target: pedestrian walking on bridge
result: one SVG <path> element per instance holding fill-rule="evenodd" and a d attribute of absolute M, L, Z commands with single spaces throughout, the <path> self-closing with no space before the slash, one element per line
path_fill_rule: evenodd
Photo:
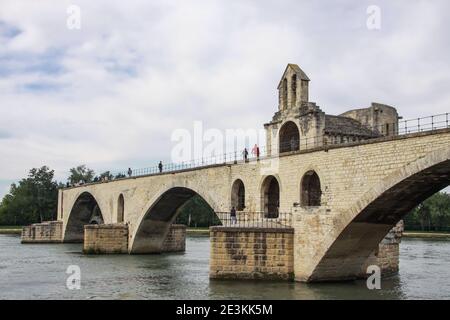
<path fill-rule="evenodd" d="M 233 206 L 230 212 L 231 224 L 236 224 L 237 222 L 236 214 L 236 210 L 234 206 Z"/>
<path fill-rule="evenodd" d="M 242 153 L 243 155 L 243 157 L 245 162 L 248 162 L 248 151 L 245 147 Z"/>

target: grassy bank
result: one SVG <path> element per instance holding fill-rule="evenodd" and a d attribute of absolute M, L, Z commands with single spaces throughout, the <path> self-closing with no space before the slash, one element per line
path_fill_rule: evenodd
<path fill-rule="evenodd" d="M 192 235 L 209 235 L 209 228 L 187 228 L 186 233 Z"/>
<path fill-rule="evenodd" d="M 437 232 L 419 231 L 404 231 L 403 236 L 403 237 L 418 238 L 446 238 L 450 239 L 450 232 Z"/>
<path fill-rule="evenodd" d="M 450 239 L 450 232 L 438 232 L 416 231 L 406 231 L 403 233 L 403 237 L 410 238 L 439 238 L 443 239 L 446 238 Z M 21 234 L 22 230 L 22 226 L 0 226 L 0 234 Z M 192 235 L 209 235 L 209 228 L 187 228 L 187 234 Z"/>
<path fill-rule="evenodd" d="M 0 234 L 21 234 L 22 230 L 22 226 L 0 226 Z M 187 228 L 187 234 L 196 235 L 209 235 L 209 228 Z"/>
<path fill-rule="evenodd" d="M 0 234 L 21 234 L 22 231 L 22 227 L 20 226 L 0 226 Z"/>

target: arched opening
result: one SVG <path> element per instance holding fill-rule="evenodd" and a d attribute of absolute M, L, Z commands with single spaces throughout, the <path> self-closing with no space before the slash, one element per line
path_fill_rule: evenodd
<path fill-rule="evenodd" d="M 121 194 L 118 199 L 117 220 L 118 223 L 122 223 L 124 220 L 124 198 L 123 194 Z"/>
<path fill-rule="evenodd" d="M 244 184 L 241 179 L 237 179 L 233 184 L 231 192 L 231 207 L 234 207 L 237 211 L 241 211 L 245 209 L 245 189 Z"/>
<path fill-rule="evenodd" d="M 314 171 L 308 171 L 303 175 L 301 182 L 301 195 L 300 197 L 302 206 L 321 206 L 321 196 L 322 194 L 320 180 L 316 172 Z"/>
<path fill-rule="evenodd" d="M 209 225 L 221 225 L 220 220 L 209 203 L 195 191 L 191 189 L 183 187 L 174 187 L 161 195 L 151 206 L 146 212 L 137 229 L 131 248 L 131 253 L 158 253 L 162 251 L 163 245 L 173 223 L 174 224 L 183 224 L 193 227 L 206 227 Z"/>
<path fill-rule="evenodd" d="M 298 151 L 300 143 L 300 137 L 298 128 L 296 124 L 292 121 L 288 121 L 280 128 L 279 133 L 279 152 L 281 153 L 285 152 Z"/>
<path fill-rule="evenodd" d="M 282 108 L 285 109 L 287 108 L 288 92 L 288 87 L 287 80 L 286 77 L 283 81 L 282 88 Z"/>
<path fill-rule="evenodd" d="M 278 180 L 273 176 L 269 176 L 265 178 L 262 187 L 262 202 L 263 200 L 262 206 L 265 218 L 277 218 L 279 215 L 280 191 Z"/>
<path fill-rule="evenodd" d="M 75 202 L 70 213 L 65 232 L 64 239 L 65 242 L 83 242 L 84 236 L 84 226 L 88 224 L 104 224 L 102 213 L 98 204 L 94 197 L 88 192 L 83 192 L 78 198 Z"/>
<path fill-rule="evenodd" d="M 292 95 L 291 99 L 292 101 L 292 106 L 294 106 L 296 105 L 297 95 L 297 76 L 295 73 L 292 77 L 291 81 Z"/>

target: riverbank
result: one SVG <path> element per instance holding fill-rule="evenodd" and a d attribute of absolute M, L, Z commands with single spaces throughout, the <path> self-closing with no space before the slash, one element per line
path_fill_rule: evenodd
<path fill-rule="evenodd" d="M 403 233 L 403 237 L 408 238 L 429 238 L 450 239 L 450 233 L 442 232 L 435 232 L 413 231 L 406 231 Z M 19 226 L 0 226 L 0 234 L 21 234 L 23 228 Z M 209 228 L 187 228 L 186 232 L 190 235 L 200 235 L 205 236 L 209 235 Z"/>
<path fill-rule="evenodd" d="M 22 232 L 22 227 L 20 226 L 0 226 L 0 234 L 21 234 Z"/>
<path fill-rule="evenodd" d="M 190 235 L 208 235 L 210 234 L 209 229 L 210 228 L 187 228 L 186 233 Z"/>
<path fill-rule="evenodd" d="M 450 233 L 442 232 L 433 232 L 415 231 L 406 231 L 403 233 L 403 237 L 410 238 L 423 238 L 438 239 L 436 238 L 443 239 L 450 239 Z"/>
<path fill-rule="evenodd" d="M 22 227 L 18 226 L 0 226 L 0 234 L 21 234 L 22 230 Z M 189 228 L 185 231 L 190 235 L 209 235 L 209 228 Z"/>

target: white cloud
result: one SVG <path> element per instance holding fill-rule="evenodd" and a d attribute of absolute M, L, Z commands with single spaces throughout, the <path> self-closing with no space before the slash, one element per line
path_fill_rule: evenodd
<path fill-rule="evenodd" d="M 368 106 L 372 101 L 394 104 L 405 118 L 448 111 L 450 75 L 448 61 L 450 51 L 446 33 L 450 23 L 446 17 L 450 4 L 446 1 L 395 1 L 378 1 L 382 16 L 381 31 L 369 31 L 366 27 L 366 9 L 370 2 L 341 1 L 337 3 L 321 1 L 130 1 L 122 2 L 100 1 L 31 1 L 2 0 L 0 7 L 0 118 L 0 179 L 15 180 L 24 176 L 31 167 L 47 165 L 56 170 L 58 179 L 64 180 L 69 168 L 84 163 L 98 171 L 154 165 L 160 159 L 169 160 L 172 131 L 177 128 L 191 129 L 194 120 L 203 120 L 205 128 L 259 128 L 270 119 L 277 106 L 276 86 L 287 62 L 298 63 L 311 78 L 311 99 L 316 102 L 328 113 L 340 113 L 354 107 Z M 81 7 L 81 30 L 66 29 L 67 8 L 71 3 Z"/>

